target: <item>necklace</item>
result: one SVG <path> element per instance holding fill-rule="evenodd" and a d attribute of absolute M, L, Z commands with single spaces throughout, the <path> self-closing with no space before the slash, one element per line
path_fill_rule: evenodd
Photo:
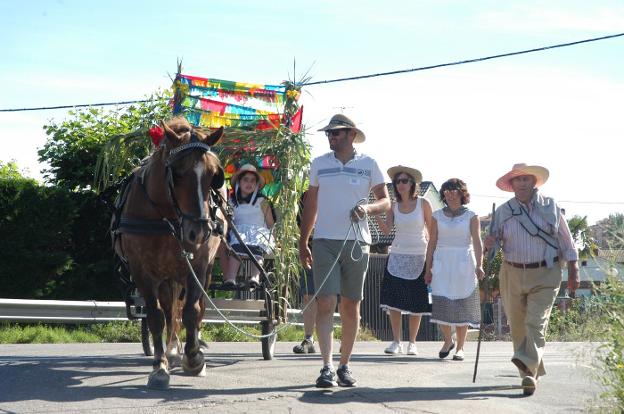
<path fill-rule="evenodd" d="M 467 209 L 464 205 L 455 210 L 453 210 L 449 207 L 447 205 L 444 209 L 446 215 L 452 219 L 456 217 L 461 216 Z"/>

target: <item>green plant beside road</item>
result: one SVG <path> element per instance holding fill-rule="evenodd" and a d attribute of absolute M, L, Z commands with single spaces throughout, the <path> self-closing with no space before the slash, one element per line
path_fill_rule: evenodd
<path fill-rule="evenodd" d="M 91 343 L 140 342 L 140 326 L 138 322 L 126 321 L 87 325 L 57 325 L 35 324 L 0 324 L 0 344 L 73 343 Z M 220 324 L 202 326 L 202 339 L 208 342 L 253 342 L 258 340 L 245 335 L 228 325 Z M 299 342 L 304 335 L 302 327 L 292 325 L 278 331 L 278 341 L 289 342 Z M 376 340 L 373 334 L 365 328 L 360 330 L 358 340 Z M 254 335 L 260 335 L 260 327 L 252 326 L 242 326 L 244 331 Z M 334 337 L 339 339 L 341 335 L 340 327 L 334 330 Z M 183 330 L 181 335 L 183 341 L 186 336 Z"/>
<path fill-rule="evenodd" d="M 597 406 L 598 411 L 613 412 L 624 412 L 624 281 L 611 275 L 604 283 L 597 288 L 597 295 L 590 298 L 572 300 L 564 313 L 555 307 L 551 315 L 547 337 L 547 341 L 589 341 L 601 343 L 594 358 L 597 381 L 604 386 L 604 391 L 600 396 Z"/>

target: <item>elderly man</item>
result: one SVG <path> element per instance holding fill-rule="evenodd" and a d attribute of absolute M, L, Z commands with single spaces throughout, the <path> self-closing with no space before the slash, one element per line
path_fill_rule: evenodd
<path fill-rule="evenodd" d="M 316 382 L 317 387 L 326 388 L 338 385 L 355 387 L 356 383 L 348 365 L 359 326 L 360 312 L 360 303 L 363 297 L 364 281 L 368 265 L 369 246 L 371 238 L 366 217 L 389 211 L 390 203 L 382 172 L 374 159 L 356 151 L 353 144 L 364 142 L 365 136 L 352 120 L 341 114 L 332 117 L 328 125 L 320 130 L 325 132 L 332 151 L 313 160 L 310 172 L 310 185 L 304 204 L 299 245 L 300 260 L 307 269 L 313 266 L 314 284 L 317 290 L 317 306 L 316 329 L 324 365 Z M 334 371 L 332 359 L 333 314 L 337 301 L 337 295 L 340 295 L 340 313 L 342 325 L 341 356 L 338 370 Z M 314 226 L 312 253 L 308 246 L 308 240 Z M 368 205 L 368 197 L 371 189 L 377 200 Z"/>
<path fill-rule="evenodd" d="M 493 248 L 497 242 L 502 244 L 504 260 L 499 274 L 501 295 L 511 330 L 514 352 L 512 363 L 519 369 L 524 395 L 532 395 L 536 389 L 538 377 L 545 375 L 543 356 L 545 344 L 545 334 L 552 307 L 561 283 L 563 261 L 568 263 L 568 289 L 572 293 L 579 287 L 578 256 L 566 221 L 560 208 L 553 199 L 539 194 L 538 187 L 545 183 L 549 175 L 548 170 L 540 166 L 531 166 L 516 163 L 510 171 L 497 180 L 496 186 L 504 191 L 513 192 L 515 196 L 497 209 L 491 235 L 485 239 L 486 248 Z"/>

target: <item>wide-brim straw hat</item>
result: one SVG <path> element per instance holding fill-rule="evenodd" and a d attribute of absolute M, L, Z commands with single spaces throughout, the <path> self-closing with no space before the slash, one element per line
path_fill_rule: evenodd
<path fill-rule="evenodd" d="M 262 177 L 254 166 L 250 164 L 245 164 L 238 169 L 232 176 L 230 180 L 232 187 L 235 187 L 236 184 L 241 175 L 247 172 L 250 172 L 256 175 L 260 189 L 265 185 L 265 179 Z"/>
<path fill-rule="evenodd" d="M 531 175 L 536 178 L 536 182 L 535 186 L 538 187 L 544 184 L 547 180 L 549 176 L 549 171 L 543 167 L 534 165 L 530 166 L 524 163 L 518 163 L 513 166 L 511 170 L 497 180 L 496 185 L 499 189 L 509 192 L 514 192 L 511 182 L 512 179 L 519 176 Z"/>
<path fill-rule="evenodd" d="M 325 131 L 341 129 L 352 129 L 357 132 L 353 142 L 358 143 L 364 142 L 366 138 L 364 133 L 359 129 L 358 129 L 353 121 L 346 116 L 342 114 L 335 114 L 331 119 L 328 125 L 318 130 L 319 131 Z"/>
<path fill-rule="evenodd" d="M 396 175 L 400 173 L 404 173 L 410 175 L 414 179 L 416 183 L 422 183 L 422 175 L 420 171 L 414 168 L 409 167 L 401 165 L 397 165 L 392 167 L 387 170 L 388 175 L 393 182 L 396 176 Z"/>

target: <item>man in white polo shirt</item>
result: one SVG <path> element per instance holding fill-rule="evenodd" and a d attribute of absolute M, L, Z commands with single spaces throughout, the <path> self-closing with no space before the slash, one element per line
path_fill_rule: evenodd
<path fill-rule="evenodd" d="M 354 342 L 359 328 L 360 304 L 363 297 L 364 280 L 368 266 L 369 248 L 371 239 L 366 216 L 380 214 L 389 210 L 390 202 L 383 175 L 375 160 L 356 151 L 352 144 L 364 142 L 365 136 L 350 119 L 340 113 L 332 117 L 328 125 L 319 131 L 325 131 L 332 151 L 313 160 L 310 171 L 310 184 L 304 205 L 299 246 L 300 261 L 307 268 L 313 267 L 314 283 L 318 291 L 316 329 L 324 365 L 316 382 L 316 387 L 325 388 L 335 386 L 355 386 L 356 382 L 348 366 Z M 340 310 L 342 326 L 341 354 L 339 369 L 334 372 L 332 360 L 333 316 L 337 301 L 337 295 L 341 295 Z M 307 243 L 314 226 L 314 241 L 311 253 Z M 374 203 L 368 204 L 368 197 L 371 190 L 377 199 Z"/>

